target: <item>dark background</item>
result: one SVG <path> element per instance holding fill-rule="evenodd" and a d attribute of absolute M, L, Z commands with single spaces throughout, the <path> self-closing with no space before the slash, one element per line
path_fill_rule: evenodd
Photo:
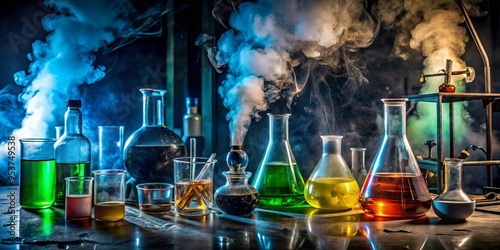
<path fill-rule="evenodd" d="M 203 105 L 203 92 L 210 88 L 211 107 L 200 107 L 200 112 L 211 110 L 210 124 L 212 140 L 204 154 L 217 153 L 216 186 L 225 182 L 221 172 L 226 170 L 225 157 L 230 148 L 228 123 L 225 117 L 227 110 L 216 90 L 224 79 L 226 71 L 221 73 L 211 72 L 212 86 L 203 86 L 201 72 L 207 68 L 203 61 L 207 52 L 193 43 L 200 33 L 208 31 L 217 38 L 227 30 L 206 13 L 216 1 L 173 1 L 171 11 L 164 15 L 161 22 L 163 30 L 162 35 L 141 38 L 125 46 L 112 51 L 98 51 L 95 64 L 106 66 L 106 76 L 97 83 L 80 86 L 83 104 L 82 110 L 86 121 L 84 133 L 97 146 L 97 125 L 125 125 L 125 139 L 142 124 L 142 98 L 138 89 L 142 87 L 165 88 L 168 77 L 173 77 L 174 89 L 169 89 L 166 120 L 168 127 L 180 134 L 185 107 L 184 98 L 189 96 L 200 98 Z M 335 106 L 335 133 L 343 135 L 343 157 L 350 164 L 350 147 L 367 147 L 366 165 L 370 165 L 378 147 L 381 134 L 380 123 L 382 108 L 381 98 L 396 97 L 418 93 L 420 86 L 418 79 L 422 71 L 423 56 L 404 61 L 390 56 L 393 46 L 395 33 L 382 29 L 371 46 L 359 52 L 366 61 L 365 75 L 371 83 L 361 86 L 347 96 L 339 94 L 346 88 L 345 78 L 339 77 L 328 79 Z M 17 98 L 23 88 L 14 83 L 13 74 L 20 70 L 27 70 L 29 62 L 26 55 L 32 51 L 31 45 L 36 40 L 44 40 L 47 34 L 41 26 L 40 19 L 54 10 L 43 5 L 42 1 L 23 1 L 10 0 L 2 2 L 4 6 L 0 11 L 1 24 L 0 31 L 0 53 L 2 57 L 0 72 L 0 111 L 3 115 L 0 125 L 3 137 L 9 136 L 9 131 L 19 127 L 24 114 L 22 104 Z M 290 142 L 305 181 L 319 159 L 322 147 L 317 124 L 311 115 L 303 110 L 309 102 L 308 88 L 292 103 L 290 123 Z M 490 12 L 485 17 L 473 17 L 473 21 L 490 57 L 493 92 L 500 92 L 500 43 L 498 35 L 500 28 L 500 6 L 496 0 L 488 0 L 479 4 L 482 9 Z M 268 140 L 268 121 L 266 113 L 285 110 L 282 102 L 277 102 L 267 111 L 262 113 L 262 120 L 252 122 L 245 140 L 245 147 L 250 159 L 249 172 L 255 172 Z M 476 70 L 476 80 L 467 86 L 468 91 L 483 92 L 482 62 L 470 35 L 466 50 L 462 58 Z M 483 114 L 480 108 L 470 111 L 480 121 Z M 138 9 L 147 7 L 147 2 L 135 1 Z M 426 151 L 426 146 L 414 150 L 417 155 Z M 500 128 L 500 122 L 494 122 L 495 136 Z M 483 175 L 483 170 L 474 169 L 472 175 Z M 59 125 L 63 123 L 64 106 L 59 117 Z M 17 37 L 15 45 L 8 39 Z M 102 107 L 102 101 L 111 105 Z M 376 1 L 368 1 L 369 6 Z M 173 63 L 168 61 L 173 58 Z"/>

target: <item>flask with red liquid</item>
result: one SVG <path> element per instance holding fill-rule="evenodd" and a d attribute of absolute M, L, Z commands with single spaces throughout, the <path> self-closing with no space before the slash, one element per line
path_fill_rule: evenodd
<path fill-rule="evenodd" d="M 391 98 L 387 99 L 382 99 L 384 106 L 384 134 L 382 142 L 369 171 L 361 191 L 360 201 L 365 213 L 375 216 L 394 218 L 409 218 L 422 216 L 430 209 L 432 200 L 421 173 L 406 136 L 406 98 Z"/>

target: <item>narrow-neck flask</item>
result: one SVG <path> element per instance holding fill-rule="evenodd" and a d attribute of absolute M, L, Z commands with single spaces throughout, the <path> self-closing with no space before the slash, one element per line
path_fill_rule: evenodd
<path fill-rule="evenodd" d="M 235 215 L 243 215 L 251 213 L 256 207 L 259 201 L 259 194 L 257 190 L 247 183 L 252 173 L 244 171 L 248 164 L 248 156 L 243 149 L 243 145 L 231 145 L 231 150 L 227 155 L 226 160 L 230 171 L 224 171 L 223 173 L 227 180 L 226 184 L 218 188 L 214 194 L 214 198 L 219 208 L 225 213 Z"/>
<path fill-rule="evenodd" d="M 312 206 L 317 208 L 338 211 L 346 211 L 358 204 L 358 199 L 360 191 L 358 185 L 347 164 L 341 154 L 341 141 L 344 136 L 332 135 L 325 135 L 321 137 L 323 141 L 323 152 L 319 161 L 307 180 L 304 193 L 306 201 Z"/>
<path fill-rule="evenodd" d="M 304 193 L 304 182 L 290 145 L 288 135 L 288 119 L 291 114 L 268 114 L 270 131 L 269 136 L 269 141 L 264 155 L 258 167 L 255 177 L 252 181 L 252 185 L 257 189 L 260 195 L 259 207 L 287 207 L 299 205 L 305 202 Z"/>
<path fill-rule="evenodd" d="M 389 99 L 382 99 L 384 106 L 384 135 L 381 143 L 363 186 L 360 197 L 360 201 L 365 213 L 376 216 L 395 218 L 408 218 L 422 216 L 431 208 L 431 197 L 428 191 L 414 155 L 409 145 L 406 135 L 406 98 L 391 98 Z"/>
<path fill-rule="evenodd" d="M 82 133 L 82 113 L 80 110 L 81 104 L 81 100 L 67 100 L 67 110 L 64 116 L 64 132 L 61 137 L 59 137 L 55 144 L 56 182 L 56 193 L 54 205 L 57 206 L 64 206 L 65 202 L 65 178 L 75 176 L 90 176 L 91 148 L 90 141 Z"/>
<path fill-rule="evenodd" d="M 355 147 L 357 148 L 350 148 L 351 152 L 351 166 L 352 164 L 351 170 L 354 177 L 360 188 L 361 187 L 362 187 L 364 183 L 365 179 L 367 175 L 367 171 L 365 165 L 365 156 L 366 148 L 361 148 Z"/>
<path fill-rule="evenodd" d="M 471 216 L 475 209 L 475 201 L 466 194 L 462 188 L 462 172 L 463 160 L 456 158 L 445 158 L 444 165 L 444 187 L 441 194 L 433 200 L 433 212 L 441 218 L 451 220 L 465 220 L 470 216 Z"/>
<path fill-rule="evenodd" d="M 149 182 L 164 182 L 173 183 L 173 159 L 177 157 L 185 156 L 186 152 L 185 144 L 180 136 L 176 134 L 165 126 L 164 115 L 164 97 L 167 90 L 144 88 L 140 90 L 143 95 L 143 122 L 142 126 L 130 135 L 126 141 L 124 146 L 123 153 L 124 164 L 126 169 L 132 178 L 127 181 L 126 199 L 127 203 L 133 204 L 137 204 L 137 191 L 135 187 L 137 184 Z"/>

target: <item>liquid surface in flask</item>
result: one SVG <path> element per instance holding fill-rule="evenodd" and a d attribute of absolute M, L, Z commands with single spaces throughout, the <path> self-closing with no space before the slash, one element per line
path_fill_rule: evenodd
<path fill-rule="evenodd" d="M 304 186 L 301 181 L 296 181 L 296 173 L 300 173 L 298 167 L 294 162 L 290 168 L 286 162 L 270 162 L 265 165 L 265 171 L 261 174 L 264 178 L 262 187 L 265 187 L 260 191 L 260 200 L 259 204 L 263 206 L 292 206 L 300 204 L 304 201 Z M 293 186 L 289 184 L 293 182 Z M 294 171 L 287 171 L 291 169 Z"/>
<path fill-rule="evenodd" d="M 336 210 L 349 210 L 358 203 L 359 187 L 355 179 L 349 178 L 316 178 L 316 179 L 306 181 L 306 189 L 305 198 L 308 203 L 314 207 L 328 208 Z"/>
<path fill-rule="evenodd" d="M 432 200 L 428 194 L 428 191 L 421 175 L 416 175 L 405 173 L 377 173 L 376 175 L 367 175 L 367 182 L 363 187 L 362 191 L 368 198 L 361 197 L 360 201 L 366 213 L 377 216 L 386 217 L 411 218 L 420 216 L 424 214 L 430 209 Z"/>

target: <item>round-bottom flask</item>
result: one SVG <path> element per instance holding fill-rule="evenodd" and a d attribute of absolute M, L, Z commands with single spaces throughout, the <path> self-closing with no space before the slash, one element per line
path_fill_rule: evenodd
<path fill-rule="evenodd" d="M 186 152 L 185 145 L 181 137 L 176 134 L 165 126 L 164 115 L 164 97 L 166 90 L 149 89 L 145 88 L 139 90 L 143 93 L 143 125 L 129 136 L 125 143 L 122 155 L 125 167 L 132 178 L 127 181 L 126 202 L 132 204 L 137 204 L 137 194 L 136 185 L 141 183 L 152 182 L 164 182 L 173 183 L 173 159 L 177 157 L 185 156 Z"/>
<path fill-rule="evenodd" d="M 465 220 L 470 216 L 471 216 L 475 209 L 475 200 L 471 199 L 462 189 L 462 170 L 463 160 L 456 158 L 445 158 L 444 167 L 444 188 L 441 194 L 433 200 L 433 210 L 435 214 L 441 218 L 451 220 Z"/>
<path fill-rule="evenodd" d="M 223 173 L 227 180 L 227 183 L 216 190 L 214 196 L 217 206 L 225 213 L 235 215 L 243 215 L 251 213 L 256 207 L 259 201 L 259 194 L 257 190 L 248 184 L 248 180 L 251 175 L 251 172 L 244 172 L 248 164 L 248 156 L 243 150 L 243 145 L 232 145 L 231 149 L 226 158 L 228 166 L 231 170 L 223 172 Z"/>

